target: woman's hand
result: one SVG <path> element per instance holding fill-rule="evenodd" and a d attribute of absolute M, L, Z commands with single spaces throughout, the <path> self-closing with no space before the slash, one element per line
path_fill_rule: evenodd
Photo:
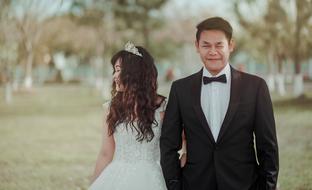
<path fill-rule="evenodd" d="M 183 153 L 182 154 L 180 158 L 180 165 L 182 169 L 184 166 L 185 166 L 187 158 L 187 153 L 185 152 Z"/>

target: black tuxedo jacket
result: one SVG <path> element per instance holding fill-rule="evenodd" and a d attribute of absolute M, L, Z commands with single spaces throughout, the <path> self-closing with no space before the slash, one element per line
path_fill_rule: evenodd
<path fill-rule="evenodd" d="M 256 76 L 237 71 L 231 67 L 231 89 L 229 106 L 225 118 L 221 127 L 217 141 L 215 142 L 204 114 L 202 110 L 200 101 L 202 80 L 202 70 L 188 77 L 173 82 L 171 89 L 163 123 L 160 141 L 161 157 L 161 163 L 168 190 L 252 190 L 256 189 L 263 190 L 272 190 L 276 188 L 278 172 L 278 149 L 274 117 L 271 100 L 267 86 L 264 80 Z M 184 167 L 180 169 L 180 165 L 177 152 L 181 147 L 181 136 L 182 130 L 184 130 L 187 143 L 187 161 Z"/>

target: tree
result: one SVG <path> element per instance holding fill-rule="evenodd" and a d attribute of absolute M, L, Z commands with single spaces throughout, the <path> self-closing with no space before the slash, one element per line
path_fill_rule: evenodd
<path fill-rule="evenodd" d="M 36 55 L 40 49 L 39 45 L 39 41 L 41 34 L 42 27 L 42 23 L 48 18 L 54 16 L 57 12 L 57 6 L 60 6 L 62 2 L 59 0 L 59 4 L 50 1 L 32 0 L 13 0 L 10 5 L 10 9 L 17 30 L 18 48 L 18 57 L 20 62 L 25 65 L 25 72 L 24 85 L 26 89 L 31 90 L 33 81 L 32 78 L 32 71 Z"/>
<path fill-rule="evenodd" d="M 286 16 L 286 12 L 282 8 L 279 1 L 269 0 L 267 2 L 266 10 L 263 15 L 253 20 L 247 20 L 245 16 L 240 11 L 238 2 L 236 2 L 234 6 L 235 14 L 237 15 L 239 22 L 243 27 L 247 33 L 249 37 L 249 43 L 246 43 L 244 48 L 259 60 L 266 58 L 262 61 L 267 62 L 268 70 L 268 76 L 267 80 L 270 91 L 275 89 L 274 77 L 275 76 L 274 64 L 279 56 L 280 52 L 284 52 L 284 46 L 280 45 L 281 39 L 285 33 L 283 29 L 285 21 Z M 278 87 L 280 95 L 285 95 L 285 90 L 283 77 L 282 70 L 282 60 L 279 65 L 278 75 L 279 79 Z M 256 2 L 254 1 L 248 1 L 249 9 Z M 247 37 L 244 34 L 243 38 Z M 251 44 L 253 47 L 249 48 Z M 251 40 L 254 43 L 250 43 Z"/>
<path fill-rule="evenodd" d="M 309 48 L 311 41 L 309 40 L 311 32 L 311 28 L 312 22 L 311 23 L 312 15 L 312 1 L 310 0 L 296 0 L 295 3 L 295 11 L 296 13 L 294 23 L 295 29 L 293 35 L 294 40 L 293 47 L 292 57 L 294 64 L 295 68 L 294 89 L 294 95 L 298 97 L 302 96 L 304 91 L 303 78 L 301 71 L 301 66 L 302 62 L 310 56 L 311 56 L 309 53 L 310 49 Z"/>
<path fill-rule="evenodd" d="M 257 51 L 261 52 L 260 56 L 265 56 L 269 65 L 269 71 L 271 73 L 271 80 L 273 83 L 269 83 L 269 87 L 274 84 L 273 80 L 274 73 L 273 68 L 275 62 L 278 68 L 277 75 L 275 75 L 278 86 L 278 90 L 281 95 L 285 94 L 283 67 L 283 63 L 288 60 L 292 60 L 295 66 L 294 87 L 294 96 L 300 96 L 303 92 L 303 82 L 300 67 L 302 60 L 300 59 L 307 59 L 309 55 L 308 56 L 307 48 L 310 42 L 303 37 L 302 31 L 306 31 L 312 24 L 308 22 L 311 17 L 312 3 L 310 0 L 296 0 L 287 2 L 278 0 L 267 0 L 267 7 L 264 14 L 255 20 L 251 21 L 247 21 L 240 11 L 238 1 L 234 5 L 236 14 L 240 23 L 248 34 L 256 39 L 256 43 L 252 43 Z M 291 14 L 286 14 L 290 12 L 291 3 L 295 3 L 294 9 L 296 14 L 296 19 L 292 19 Z M 250 6 L 257 1 L 253 0 L 245 0 Z"/>
<path fill-rule="evenodd" d="M 16 35 L 15 37 L 16 31 L 14 25 L 13 26 L 14 21 L 10 16 L 9 11 L 10 13 L 10 9 L 11 3 L 9 0 L 1 0 L 0 3 L 1 4 L 0 11 L 0 71 L 1 69 L 0 76 L 1 76 L 0 80 L 4 83 L 5 87 L 4 95 L 5 101 L 6 103 L 10 103 L 12 100 L 12 94 L 13 72 L 15 65 L 17 56 L 16 54 L 17 46 Z"/>

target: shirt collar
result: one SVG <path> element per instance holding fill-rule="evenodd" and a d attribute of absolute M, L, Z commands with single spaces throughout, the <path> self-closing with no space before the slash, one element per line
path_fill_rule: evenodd
<path fill-rule="evenodd" d="M 227 79 L 228 80 L 229 80 L 231 75 L 231 71 L 229 63 L 227 63 L 225 67 L 215 76 L 212 75 L 206 68 L 207 67 L 203 67 L 203 76 L 212 77 L 217 77 L 223 74 L 225 74 Z"/>

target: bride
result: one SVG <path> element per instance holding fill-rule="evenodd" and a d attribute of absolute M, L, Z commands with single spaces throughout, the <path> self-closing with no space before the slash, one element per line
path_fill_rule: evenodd
<path fill-rule="evenodd" d="M 157 71 L 152 57 L 144 48 L 135 46 L 129 42 L 125 45 L 125 49 L 120 51 L 113 56 L 111 62 L 114 69 L 112 89 L 112 97 L 111 101 L 103 105 L 104 109 L 103 136 L 102 145 L 96 164 L 91 186 L 88 190 L 167 190 L 160 165 L 160 156 L 159 143 L 160 133 L 165 104 L 165 98 L 157 93 Z"/>

